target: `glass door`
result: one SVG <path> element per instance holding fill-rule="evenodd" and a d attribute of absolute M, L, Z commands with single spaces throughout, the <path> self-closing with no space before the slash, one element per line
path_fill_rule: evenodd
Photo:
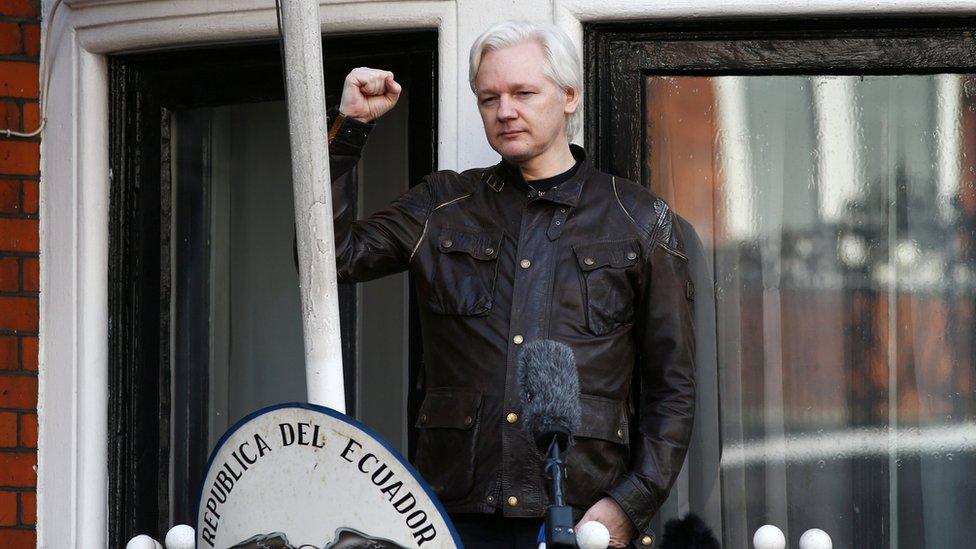
<path fill-rule="evenodd" d="M 976 504 L 976 261 L 976 79 L 972 35 L 964 31 L 834 28 L 791 30 L 771 25 L 760 40 L 739 28 L 713 31 L 677 29 L 670 33 L 590 29 L 595 51 L 621 59 L 606 72 L 596 135 L 604 165 L 641 182 L 666 200 L 694 229 L 702 244 L 692 265 L 703 291 L 697 311 L 699 402 L 694 443 L 684 471 L 657 519 L 662 523 L 691 509 L 720 533 L 725 547 L 748 548 L 757 527 L 772 523 L 783 530 L 791 547 L 809 527 L 827 531 L 836 547 L 879 548 L 965 547 L 976 534 L 970 515 Z M 612 120 L 636 120 L 622 132 L 612 132 Z"/>

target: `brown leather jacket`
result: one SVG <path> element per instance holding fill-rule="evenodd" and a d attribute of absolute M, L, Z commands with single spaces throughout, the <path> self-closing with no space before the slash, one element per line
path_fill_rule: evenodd
<path fill-rule="evenodd" d="M 416 284 L 423 335 L 426 395 L 415 424 L 420 430 L 415 465 L 450 512 L 502 512 L 509 517 L 537 517 L 543 515 L 548 499 L 540 454 L 521 426 L 517 366 L 522 344 L 544 337 L 570 345 L 575 354 L 581 387 L 582 425 L 566 458 L 568 473 L 566 499 L 580 513 L 607 494 L 618 502 L 639 529 L 636 543 L 652 544 L 648 523 L 663 502 L 683 463 L 692 427 L 695 399 L 692 301 L 694 292 L 678 223 L 668 205 L 641 185 L 595 170 L 579 146 L 571 146 L 574 156 L 583 162 L 573 177 L 545 193 L 534 192 L 502 162 L 494 167 L 432 173 L 385 209 L 361 220 L 355 220 L 355 201 L 338 178 L 356 163 L 370 126 L 349 120 L 333 124 L 331 154 L 337 264 L 340 281 L 363 281 L 410 269 Z"/>

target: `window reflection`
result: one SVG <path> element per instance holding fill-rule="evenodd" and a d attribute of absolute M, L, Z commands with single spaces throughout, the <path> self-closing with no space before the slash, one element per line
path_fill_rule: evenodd
<path fill-rule="evenodd" d="M 765 522 L 779 525 L 793 542 L 808 528 L 824 528 L 833 538 L 835 547 L 965 547 L 976 537 L 971 511 L 976 504 L 976 344 L 976 75 L 945 74 L 926 76 L 853 76 L 647 77 L 645 182 L 693 225 L 705 247 L 715 283 L 715 332 L 698 335 L 716 339 L 719 394 L 700 394 L 700 409 L 719 407 L 721 451 L 719 484 L 712 488 L 722 501 L 721 527 L 726 547 L 750 547 L 751 533 Z M 709 474 L 693 465 L 689 476 Z"/>

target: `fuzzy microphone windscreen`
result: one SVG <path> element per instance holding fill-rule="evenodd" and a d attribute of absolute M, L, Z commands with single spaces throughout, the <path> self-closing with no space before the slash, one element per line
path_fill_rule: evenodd
<path fill-rule="evenodd" d="M 550 340 L 538 340 L 525 344 L 518 360 L 518 375 L 522 408 L 523 427 L 532 435 L 541 451 L 545 453 L 553 436 L 559 436 L 560 445 L 565 447 L 572 443 L 572 436 L 579 428 L 581 420 L 579 377 L 573 352 L 566 344 Z"/>
<path fill-rule="evenodd" d="M 667 521 L 660 549 L 721 549 L 721 545 L 705 522 L 696 515 L 689 513 L 682 519 L 675 518 Z"/>

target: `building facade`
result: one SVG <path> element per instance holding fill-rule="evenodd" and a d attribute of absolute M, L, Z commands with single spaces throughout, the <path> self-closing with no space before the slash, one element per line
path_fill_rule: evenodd
<path fill-rule="evenodd" d="M 321 3 L 328 100 L 333 102 L 348 68 L 364 65 L 391 69 L 405 85 L 403 103 L 378 125 L 356 174 L 362 214 L 379 208 L 430 171 L 495 164 L 467 80 L 467 49 L 492 22 L 513 18 L 555 22 L 573 38 L 584 60 L 586 125 L 577 139 L 599 168 L 644 184 L 667 200 L 694 227 L 699 404 L 692 450 L 659 522 L 695 511 L 730 548 L 749 547 L 755 528 L 768 523 L 781 527 L 792 545 L 809 528 L 823 528 L 839 547 L 964 547 L 976 533 L 969 517 L 976 498 L 976 283 L 976 1 L 822 1 L 802 4 L 706 0 L 524 1 L 377 0 Z M 40 39 L 50 44 L 46 128 L 39 138 L 0 138 L 0 546 L 58 547 L 118 546 L 137 533 L 161 536 L 170 525 L 188 520 L 200 467 L 222 429 L 262 405 L 304 397 L 285 112 L 274 3 L 261 0 L 219 2 L 66 0 L 50 18 L 53 1 L 9 0 L 0 5 L 0 130 L 31 131 L 39 124 Z M 419 394 L 421 349 L 407 276 L 341 289 L 348 409 L 409 455 Z"/>

